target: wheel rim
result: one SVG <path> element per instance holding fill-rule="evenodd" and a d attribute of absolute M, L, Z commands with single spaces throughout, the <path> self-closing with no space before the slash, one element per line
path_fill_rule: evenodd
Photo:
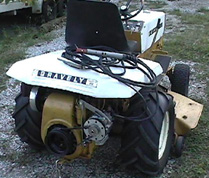
<path fill-rule="evenodd" d="M 158 159 L 161 159 L 164 153 L 167 143 L 168 136 L 169 126 L 169 114 L 170 113 L 166 112 L 165 117 L 164 117 L 161 130 L 159 142 L 158 157 Z"/>

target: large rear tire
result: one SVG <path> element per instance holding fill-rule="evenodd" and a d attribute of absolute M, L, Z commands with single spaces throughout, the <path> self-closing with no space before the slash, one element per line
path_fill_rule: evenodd
<path fill-rule="evenodd" d="M 15 112 L 14 111 L 13 117 L 15 120 L 15 130 L 19 136 L 21 141 L 24 142 L 25 142 L 31 147 L 34 149 L 39 150 L 43 148 L 45 146 L 44 145 L 41 138 L 41 118 L 42 120 L 41 113 L 39 112 L 34 111 L 30 108 L 29 101 L 29 97 L 23 96 L 21 92 L 16 98 L 15 101 L 16 101 Z"/>
<path fill-rule="evenodd" d="M 147 102 L 148 109 L 154 114 L 151 118 L 141 122 L 139 121 L 128 121 L 125 125 L 122 135 L 121 142 L 121 148 L 119 154 L 119 159 L 123 166 L 128 167 L 126 168 L 136 169 L 142 173 L 148 175 L 155 176 L 161 173 L 167 163 L 168 159 L 171 149 L 174 138 L 174 120 L 175 116 L 174 111 L 174 107 L 172 97 L 162 92 L 158 92 L 148 91 L 143 91 L 142 93 L 144 97 Z M 144 103 L 139 99 L 135 98 L 130 105 L 128 116 L 137 116 L 144 112 L 143 117 L 148 117 L 144 109 Z M 159 108 L 157 103 L 159 100 Z M 157 96 L 158 94 L 158 100 L 156 96 Z"/>

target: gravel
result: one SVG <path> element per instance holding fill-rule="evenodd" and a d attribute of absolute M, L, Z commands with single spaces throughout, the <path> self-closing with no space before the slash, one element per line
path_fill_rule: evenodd
<path fill-rule="evenodd" d="M 21 178 L 25 177 L 30 178 L 49 178 L 58 177 L 55 167 L 55 161 L 59 158 L 44 151 L 38 152 L 31 150 L 27 144 L 22 143 L 14 131 L 14 121 L 11 116 L 12 114 L 15 102 L 14 101 L 15 97 L 19 92 L 19 83 L 13 79 L 9 79 L 7 82 L 7 89 L 6 89 L 0 93 L 0 145 L 1 143 L 0 152 L 0 177 L 9 178 Z M 92 159 L 89 160 L 77 159 L 70 163 L 64 164 L 61 168 L 61 173 L 62 177 L 99 177 L 104 178 L 106 177 L 111 178 L 122 177 L 126 178 L 143 177 L 135 172 L 130 172 L 118 166 L 115 162 L 120 143 L 120 139 L 116 137 L 111 137 L 104 146 L 98 148 L 94 154 Z M 30 57 L 62 49 L 64 49 L 67 45 L 64 40 L 65 28 L 63 27 L 51 32 L 55 37 L 52 41 L 39 44 L 27 49 L 27 57 Z M 191 68 L 190 90 L 189 95 L 193 98 L 199 100 L 205 97 L 206 80 L 204 81 L 199 81 L 195 73 L 200 73 L 199 69 L 200 64 L 188 61 L 183 63 L 187 63 Z M 168 6 L 165 8 L 180 8 L 184 9 L 186 7 L 191 7 L 191 1 L 181 0 L 183 1 L 176 1 L 168 2 Z M 177 160 L 170 159 L 163 173 L 160 177 L 162 178 L 169 177 L 173 171 Z M 209 4 L 199 0 L 197 3 L 203 2 L 201 5 Z M 174 29 L 169 28 L 170 31 L 165 31 L 170 33 Z M 175 61 L 171 64 L 173 65 L 180 62 Z M 193 11 L 193 5 L 189 12 L 194 12 Z M 175 17 L 167 16 L 171 18 L 170 21 Z M 194 5 L 194 10 L 198 8 Z M 178 24 L 179 22 L 177 18 Z"/>
<path fill-rule="evenodd" d="M 209 9 L 209 4 L 207 0 L 178 0 L 174 1 L 176 0 L 168 1 L 166 0 L 167 6 L 163 7 L 164 10 L 179 10 L 186 13 L 197 13 L 197 11 L 203 8 L 205 9 Z"/>
<path fill-rule="evenodd" d="M 47 42 L 41 43 L 31 47 L 29 47 L 26 53 L 27 53 L 27 58 L 32 57 L 46 53 L 47 53 L 58 50 L 64 50 L 67 45 L 67 43 L 65 41 L 65 27 L 61 27 L 60 29 L 55 30 L 51 32 L 54 37 L 54 40 Z"/>

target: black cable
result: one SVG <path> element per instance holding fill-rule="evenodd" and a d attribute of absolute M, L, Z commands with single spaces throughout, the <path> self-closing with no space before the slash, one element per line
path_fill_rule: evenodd
<path fill-rule="evenodd" d="M 157 109 L 159 108 L 159 98 L 157 88 L 155 88 L 156 98 L 157 104 L 154 112 L 152 114 L 150 111 L 147 105 L 147 103 L 142 94 L 138 91 L 133 88 L 134 87 L 128 86 L 131 88 L 138 94 L 146 105 L 144 106 L 146 107 L 144 113 L 143 111 L 140 115 L 134 116 L 129 116 L 127 117 L 113 113 L 113 117 L 114 116 L 121 119 L 132 121 L 138 122 L 142 122 L 150 119 L 157 113 Z M 148 116 L 143 118 L 140 117 L 146 112 L 148 113 Z"/>
<path fill-rule="evenodd" d="M 139 96 L 143 101 L 145 104 L 145 110 L 142 114 L 132 117 L 126 117 L 114 113 L 113 115 L 116 117 L 127 120 L 135 121 L 139 121 L 141 122 L 149 119 L 153 117 L 156 113 L 159 106 L 159 103 L 158 92 L 156 88 L 157 82 L 156 75 L 152 69 L 143 62 L 143 61 L 136 57 L 132 55 L 126 55 L 126 58 L 122 59 L 110 58 L 105 58 L 100 56 L 98 60 L 93 59 L 88 56 L 87 55 L 78 53 L 74 50 L 70 48 L 66 48 L 66 52 L 64 52 L 62 56 L 75 63 L 82 66 L 82 68 L 93 70 L 99 73 L 101 73 L 110 76 L 110 77 L 115 79 L 133 89 Z M 140 92 L 133 87 L 139 87 L 143 88 L 144 87 L 148 88 L 155 89 L 157 103 L 155 111 L 152 113 L 150 112 L 146 102 L 144 98 Z M 139 70 L 145 74 L 145 75 L 149 80 L 149 82 L 140 82 L 125 78 L 122 77 L 126 72 L 127 69 L 135 69 Z M 111 67 L 120 68 L 124 70 L 120 73 L 114 73 L 111 69 Z M 146 112 L 148 116 L 149 117 L 144 118 L 140 118 L 144 113 L 145 112 Z M 125 65 L 125 63 L 129 64 L 130 65 Z"/>
<path fill-rule="evenodd" d="M 104 60 L 104 58 L 101 58 L 98 60 L 91 59 L 91 58 L 84 54 L 77 54 L 79 53 L 67 51 L 67 56 L 65 53 L 63 57 L 66 57 L 71 61 L 82 66 L 82 67 L 86 69 L 90 69 L 103 74 L 108 75 L 113 78 L 123 83 L 126 83 L 133 86 L 144 87 L 154 88 L 156 86 L 156 82 L 157 82 L 155 73 L 142 61 L 134 56 L 128 55 L 127 54 L 127 59 L 122 59 L 122 60 L 110 58 L 112 60 Z M 121 77 L 126 73 L 126 69 L 137 69 L 143 72 L 145 75 L 150 81 L 148 82 L 140 82 L 125 78 Z M 111 67 L 115 67 L 123 69 L 123 72 L 119 73 L 114 73 L 111 69 Z M 139 65 L 143 66 L 147 71 L 146 71 L 141 67 Z M 131 66 L 126 66 L 125 63 L 131 64 L 129 65 Z"/>

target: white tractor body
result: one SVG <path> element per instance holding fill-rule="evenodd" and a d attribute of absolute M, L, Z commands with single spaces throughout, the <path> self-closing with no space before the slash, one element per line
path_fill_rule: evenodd
<path fill-rule="evenodd" d="M 140 41 L 140 49 L 141 53 L 142 53 L 149 49 L 152 45 L 153 44 L 162 38 L 164 33 L 165 27 L 165 18 L 166 20 L 165 14 L 164 12 L 160 12 L 147 10 L 143 10 L 136 16 L 131 19 L 128 23 L 130 24 L 129 28 L 131 29 L 129 29 L 133 34 L 133 32 L 138 33 Z"/>
<path fill-rule="evenodd" d="M 97 98 L 130 98 L 137 92 L 132 89 L 126 85 L 111 77 L 103 74 L 98 73 L 92 70 L 78 69 L 69 66 L 64 63 L 58 59 L 64 51 L 57 51 L 30 58 L 17 62 L 11 67 L 7 73 L 7 75 L 18 80 L 27 84 L 35 86 L 39 86 L 51 88 L 64 90 L 85 95 L 90 96 Z M 144 73 L 139 70 L 135 69 L 127 69 L 127 70 L 123 77 L 129 79 L 136 81 L 145 82 L 149 82 L 148 78 L 146 77 Z M 144 62 L 158 75 L 162 73 L 162 69 L 160 64 L 149 60 L 141 59 Z M 112 68 L 113 73 L 119 73 L 124 70 L 121 68 Z M 92 56 L 96 61 L 98 57 Z M 140 90 L 140 88 L 135 88 L 136 90 Z"/>

